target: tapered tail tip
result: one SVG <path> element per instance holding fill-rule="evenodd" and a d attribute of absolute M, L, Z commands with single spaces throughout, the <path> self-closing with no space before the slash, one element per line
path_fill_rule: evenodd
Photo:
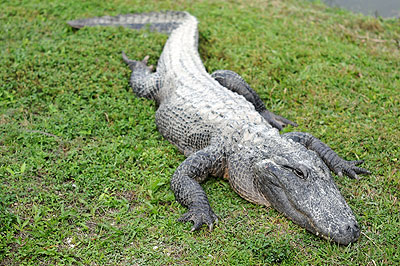
<path fill-rule="evenodd" d="M 83 24 L 78 21 L 80 20 L 70 20 L 72 21 L 68 21 L 67 24 L 73 28 L 78 29 L 82 28 L 83 27 L 85 26 Z"/>

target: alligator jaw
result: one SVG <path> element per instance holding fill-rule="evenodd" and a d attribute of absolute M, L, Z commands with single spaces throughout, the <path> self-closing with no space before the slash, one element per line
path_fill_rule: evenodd
<path fill-rule="evenodd" d="M 291 217 L 284 213 L 284 215 L 296 223 L 305 228 L 310 232 L 321 238 L 338 243 L 338 244 L 345 245 L 356 242 L 360 235 L 360 229 L 355 221 L 353 225 L 348 225 L 344 233 L 340 235 L 330 235 L 321 231 L 325 230 L 322 230 L 315 224 L 311 218 L 304 213 L 297 209 L 295 205 L 289 200 L 288 201 L 289 203 L 294 210 L 303 217 L 302 221 L 308 221 L 305 223 L 300 223 L 296 221 Z"/>

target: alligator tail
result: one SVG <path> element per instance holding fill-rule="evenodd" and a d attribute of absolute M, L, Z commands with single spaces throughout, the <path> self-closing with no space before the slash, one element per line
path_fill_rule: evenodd
<path fill-rule="evenodd" d="M 79 28 L 91 26 L 121 26 L 138 30 L 140 29 L 147 28 L 153 31 L 155 31 L 169 34 L 180 25 L 186 18 L 190 16 L 187 12 L 179 11 L 165 11 L 163 12 L 157 12 L 141 13 L 112 16 L 95 17 L 86 19 L 81 19 L 68 21 L 68 23 L 71 27 L 79 29 Z"/>

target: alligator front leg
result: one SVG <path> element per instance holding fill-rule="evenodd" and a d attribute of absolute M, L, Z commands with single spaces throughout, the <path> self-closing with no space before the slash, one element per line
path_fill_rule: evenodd
<path fill-rule="evenodd" d="M 183 222 L 191 221 L 193 224 L 191 231 L 197 230 L 204 224 L 208 225 L 210 230 L 212 230 L 213 226 L 217 221 L 217 217 L 212 210 L 206 195 L 199 183 L 205 180 L 211 172 L 214 172 L 216 167 L 221 166 L 219 153 L 216 148 L 210 146 L 196 152 L 187 158 L 176 170 L 171 180 L 171 187 L 175 195 L 177 201 L 188 208 L 188 212 L 183 215 L 178 221 Z"/>
<path fill-rule="evenodd" d="M 327 145 L 321 141 L 317 138 L 308 133 L 300 132 L 291 132 L 283 135 L 283 136 L 296 142 L 300 143 L 306 147 L 307 149 L 315 151 L 328 167 L 332 171 L 336 174 L 340 176 L 346 175 L 351 178 L 358 179 L 357 174 L 370 174 L 371 172 L 363 168 L 358 167 L 356 166 L 364 162 L 361 160 L 353 161 L 349 161 L 345 160 L 338 155 Z"/>
<path fill-rule="evenodd" d="M 152 100 L 157 100 L 157 95 L 162 84 L 162 80 L 160 75 L 156 72 L 152 74 L 153 66 L 147 66 L 148 56 L 145 57 L 142 61 L 130 60 L 123 51 L 122 53 L 122 57 L 124 61 L 129 67 L 132 71 L 130 80 L 130 84 L 133 89 L 134 93 L 139 97 L 143 97 Z"/>
<path fill-rule="evenodd" d="M 267 122 L 277 129 L 282 130 L 282 128 L 288 125 L 297 126 L 297 124 L 281 116 L 275 114 L 267 110 L 264 104 L 257 93 L 250 86 L 240 75 L 232 71 L 228 70 L 217 70 L 210 75 L 223 86 L 230 90 L 239 94 L 245 97 L 245 99 L 253 104 L 257 112 L 259 112 Z"/>

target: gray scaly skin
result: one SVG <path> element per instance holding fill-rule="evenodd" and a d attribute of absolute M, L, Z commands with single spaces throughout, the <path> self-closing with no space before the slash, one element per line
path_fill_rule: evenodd
<path fill-rule="evenodd" d="M 224 176 L 239 195 L 251 202 L 273 207 L 298 224 L 313 233 L 341 244 L 348 244 L 357 240 L 360 234 L 360 229 L 351 210 L 340 193 L 328 169 L 339 175 L 345 174 L 352 178 L 357 178 L 357 174 L 369 174 L 367 170 L 357 167 L 361 161 L 346 161 L 318 139 L 307 133 L 295 132 L 279 135 L 279 129 L 293 122 L 267 111 L 259 97 L 251 87 L 236 73 L 226 70 L 219 70 L 210 75 L 206 72 L 198 53 L 198 38 L 197 19 L 186 12 L 171 12 L 132 14 L 70 21 L 69 25 L 75 28 L 100 25 L 113 26 L 121 26 L 137 29 L 148 27 L 152 30 L 168 33 L 170 35 L 159 59 L 156 72 L 147 66 L 147 58 L 142 61 L 131 60 L 123 53 L 123 59 L 132 71 L 130 83 L 137 96 L 157 101 L 156 124 L 161 134 L 188 157 L 177 169 L 171 180 L 171 187 L 175 194 L 176 200 L 189 209 L 179 220 L 183 222 L 193 221 L 192 230 L 197 230 L 205 223 L 211 230 L 217 219 L 200 184 L 210 176 Z"/>

